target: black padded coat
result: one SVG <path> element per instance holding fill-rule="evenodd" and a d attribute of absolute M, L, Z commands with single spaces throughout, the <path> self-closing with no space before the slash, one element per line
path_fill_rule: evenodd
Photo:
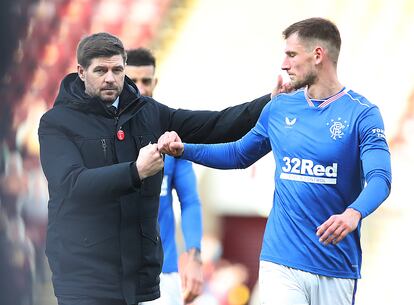
<path fill-rule="evenodd" d="M 139 150 L 150 142 L 154 143 L 166 131 L 175 130 L 183 141 L 193 143 L 211 143 L 237 140 L 253 127 L 262 109 L 270 99 L 269 94 L 251 102 L 228 108 L 220 112 L 212 111 L 190 111 L 170 108 L 148 97 L 141 96 L 133 82 L 126 77 L 123 91 L 120 96 L 120 113 L 112 113 L 99 99 L 86 96 L 83 82 L 74 74 L 69 74 L 62 82 L 54 106 L 41 119 L 39 128 L 40 152 L 42 166 L 48 181 L 50 200 L 46 252 L 53 275 L 53 283 L 56 296 L 85 296 L 103 298 L 125 299 L 128 304 L 159 298 L 159 279 L 163 258 L 157 219 L 162 171 L 140 182 L 135 163 Z M 120 129 L 126 137 L 119 141 L 116 135 Z"/>

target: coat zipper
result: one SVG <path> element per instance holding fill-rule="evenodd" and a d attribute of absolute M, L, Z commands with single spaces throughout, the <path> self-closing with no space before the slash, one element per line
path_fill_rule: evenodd
<path fill-rule="evenodd" d="M 107 160 L 107 144 L 105 139 L 101 139 L 101 143 L 104 155 L 105 163 Z"/>

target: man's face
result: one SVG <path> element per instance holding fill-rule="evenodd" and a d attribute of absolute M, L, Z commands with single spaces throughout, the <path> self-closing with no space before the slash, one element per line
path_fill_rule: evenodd
<path fill-rule="evenodd" d="M 282 70 L 285 70 L 288 74 L 291 80 L 291 83 L 295 90 L 303 87 L 312 85 L 316 81 L 317 77 L 317 71 L 315 65 L 315 58 L 313 50 L 308 50 L 298 37 L 296 33 L 294 33 L 286 39 L 285 58 L 282 64 Z"/>
<path fill-rule="evenodd" d="M 121 55 L 115 55 L 110 57 L 100 57 L 92 59 L 91 63 L 87 69 L 79 65 L 78 66 L 78 74 L 85 84 L 85 92 L 92 97 L 98 97 L 105 103 L 112 104 L 122 91 L 124 83 L 125 72 L 124 70 L 125 66 L 123 58 Z"/>
<path fill-rule="evenodd" d="M 154 76 L 155 72 L 155 67 L 151 65 L 142 66 L 138 66 L 126 65 L 126 74 L 137 86 L 142 96 L 148 96 L 153 97 L 153 92 L 157 84 L 157 80 Z"/>

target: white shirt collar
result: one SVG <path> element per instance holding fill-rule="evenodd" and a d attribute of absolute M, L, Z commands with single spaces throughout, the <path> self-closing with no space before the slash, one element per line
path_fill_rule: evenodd
<path fill-rule="evenodd" d="M 118 110 L 119 102 L 119 95 L 116 100 L 113 102 L 112 106 L 116 107 Z"/>

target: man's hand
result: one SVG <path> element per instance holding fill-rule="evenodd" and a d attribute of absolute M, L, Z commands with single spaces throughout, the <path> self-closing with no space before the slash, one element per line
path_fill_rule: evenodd
<path fill-rule="evenodd" d="M 202 293 L 203 276 L 202 271 L 202 264 L 199 250 L 195 249 L 190 249 L 186 254 L 186 262 L 180 273 L 182 283 L 184 302 L 189 303 Z"/>
<path fill-rule="evenodd" d="M 278 78 L 276 87 L 272 90 L 271 94 L 271 98 L 281 93 L 287 93 L 292 92 L 294 88 L 292 87 L 291 83 L 283 83 L 283 79 L 281 75 L 278 75 Z"/>
<path fill-rule="evenodd" d="M 180 138 L 176 132 L 174 131 L 169 131 L 171 132 L 166 131 L 158 140 L 158 149 L 161 153 L 165 153 L 175 157 L 177 157 L 181 156 L 184 150 L 184 146 Z"/>
<path fill-rule="evenodd" d="M 360 213 L 352 208 L 348 208 L 341 214 L 336 215 L 332 215 L 330 218 L 317 228 L 316 235 L 320 237 L 319 241 L 325 245 L 327 245 L 331 243 L 335 245 L 345 238 L 348 234 L 356 229 L 360 220 L 362 217 Z"/>
<path fill-rule="evenodd" d="M 136 165 L 140 179 L 142 180 L 148 177 L 152 176 L 158 172 L 163 168 L 164 164 L 162 155 L 157 148 L 157 144 L 151 144 L 151 143 L 146 146 L 141 148 L 136 162 Z"/>

